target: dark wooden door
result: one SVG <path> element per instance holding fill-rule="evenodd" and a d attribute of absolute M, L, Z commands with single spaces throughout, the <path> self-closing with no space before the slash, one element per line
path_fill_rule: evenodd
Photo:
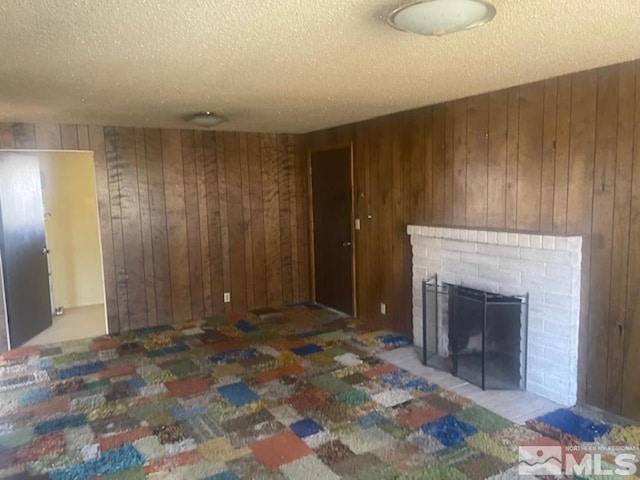
<path fill-rule="evenodd" d="M 320 303 L 352 315 L 354 314 L 354 272 L 352 228 L 352 168 L 351 147 L 311 153 L 311 166 L 313 217 L 314 262 L 315 280 L 315 300 Z"/>
<path fill-rule="evenodd" d="M 38 157 L 20 154 L 0 152 L 0 251 L 11 348 L 19 346 L 51 325 L 52 319 L 47 253 L 44 226 L 44 213 Z"/>

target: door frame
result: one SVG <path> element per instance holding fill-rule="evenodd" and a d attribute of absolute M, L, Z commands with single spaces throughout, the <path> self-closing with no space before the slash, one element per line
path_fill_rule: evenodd
<path fill-rule="evenodd" d="M 100 211 L 98 189 L 96 174 L 96 166 L 95 151 L 91 149 L 35 148 L 27 148 L 13 147 L 11 148 L 0 148 L 0 151 L 21 154 L 31 154 L 35 156 L 47 153 L 84 153 L 90 155 L 92 165 L 94 172 L 93 176 L 96 199 L 96 214 L 98 218 L 98 243 L 100 255 L 103 286 L 102 292 L 104 309 L 105 331 L 108 336 L 110 329 L 108 319 L 107 302 L 106 297 L 105 260 L 102 243 L 102 226 L 100 220 Z M 7 316 L 5 292 L 3 284 L 1 258 L 0 261 L 0 323 L 4 323 L 4 329 L 0 324 L 0 329 L 7 333 L 5 339 L 2 331 L 0 333 L 0 353 L 11 350 L 10 341 L 10 334 Z"/>
<path fill-rule="evenodd" d="M 356 252 L 355 210 L 354 183 L 354 150 L 353 141 L 334 143 L 320 147 L 316 147 L 308 149 L 306 158 L 307 162 L 308 205 L 309 225 L 308 233 L 310 249 L 310 280 L 312 300 L 316 301 L 315 255 L 314 232 L 313 197 L 312 168 L 312 154 L 336 150 L 349 149 L 349 180 L 351 196 L 350 213 L 350 233 L 352 245 L 351 251 L 352 293 L 352 302 L 353 318 L 357 317 L 357 275 Z"/>

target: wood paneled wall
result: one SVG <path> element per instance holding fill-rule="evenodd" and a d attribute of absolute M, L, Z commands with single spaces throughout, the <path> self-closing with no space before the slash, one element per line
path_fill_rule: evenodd
<path fill-rule="evenodd" d="M 307 173 L 299 159 L 296 137 L 287 135 L 179 130 L 139 129 L 78 125 L 17 124 L 0 124 L 0 149 L 90 150 L 94 152 L 109 329 L 113 332 L 197 319 L 223 312 L 245 312 L 249 309 L 310 299 L 307 188 Z M 231 303 L 223 304 L 223 292 L 231 292 Z"/>
<path fill-rule="evenodd" d="M 360 317 L 407 331 L 411 328 L 411 253 L 406 224 L 458 226 L 578 235 L 584 237 L 579 386 L 581 401 L 640 420 L 640 378 L 635 371 L 640 362 L 640 169 L 640 61 L 570 75 L 306 135 L 306 148 L 317 148 L 350 141 L 354 144 L 356 193 L 356 214 L 363 225 L 356 238 L 358 304 Z M 379 302 L 387 303 L 387 316 L 379 315 Z"/>

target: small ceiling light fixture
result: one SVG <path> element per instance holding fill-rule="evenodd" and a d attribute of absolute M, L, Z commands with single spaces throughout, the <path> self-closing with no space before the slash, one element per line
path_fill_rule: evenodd
<path fill-rule="evenodd" d="M 496 11 L 494 6 L 482 0 L 420 0 L 401 7 L 390 13 L 387 20 L 390 25 L 399 30 L 429 36 L 441 36 L 477 27 L 486 24 L 494 18 Z"/>
<path fill-rule="evenodd" d="M 224 117 L 216 114 L 210 111 L 199 113 L 190 118 L 190 122 L 195 125 L 206 128 L 212 128 L 228 120 Z"/>

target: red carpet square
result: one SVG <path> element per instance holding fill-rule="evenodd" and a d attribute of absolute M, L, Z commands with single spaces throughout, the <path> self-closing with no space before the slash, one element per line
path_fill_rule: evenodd
<path fill-rule="evenodd" d="M 423 425 L 434 421 L 446 415 L 445 413 L 433 407 L 427 406 L 422 406 L 420 407 L 410 408 L 398 417 L 399 421 L 404 424 L 413 429 L 419 428 Z"/>
<path fill-rule="evenodd" d="M 280 466 L 291 462 L 297 459 L 313 453 L 312 449 L 292 432 L 286 432 L 255 443 L 250 447 L 259 460 L 272 470 L 277 470 Z"/>
<path fill-rule="evenodd" d="M 185 398 L 209 390 L 209 383 L 203 377 L 196 377 L 183 380 L 178 380 L 167 382 L 165 385 L 171 394 L 172 396 Z"/>

